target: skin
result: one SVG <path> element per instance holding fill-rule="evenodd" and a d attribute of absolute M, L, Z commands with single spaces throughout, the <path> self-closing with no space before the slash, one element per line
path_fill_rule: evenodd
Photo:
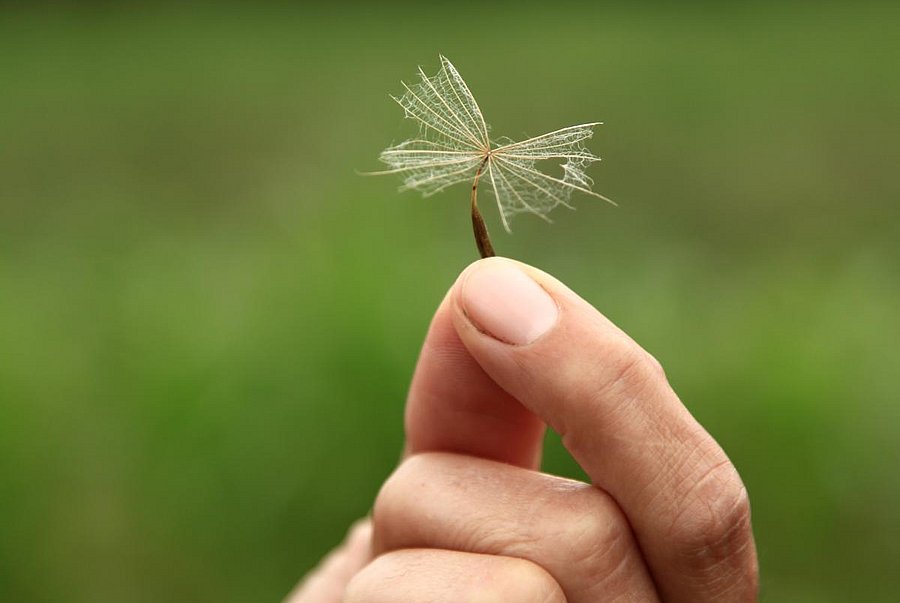
<path fill-rule="evenodd" d="M 504 258 L 489 258 L 470 265 L 454 284 L 436 312 L 420 356 L 407 401 L 405 459 L 384 484 L 374 504 L 372 516 L 359 522 L 340 545 L 290 594 L 289 603 L 473 602 L 542 603 L 593 603 L 609 601 L 748 602 L 757 600 L 758 569 L 747 493 L 736 470 L 716 441 L 695 421 L 669 385 L 658 362 L 595 309 L 554 278 L 534 268 Z M 539 473 L 541 446 L 546 424 L 561 434 L 564 445 L 591 479 L 588 484 Z"/>

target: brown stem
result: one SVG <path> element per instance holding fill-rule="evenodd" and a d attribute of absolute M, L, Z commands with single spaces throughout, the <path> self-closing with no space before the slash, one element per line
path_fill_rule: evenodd
<path fill-rule="evenodd" d="M 477 190 L 479 179 L 489 157 L 485 157 L 475 174 L 471 195 L 471 213 L 474 235 L 479 252 L 482 258 L 492 257 L 496 255 L 494 251 L 486 225 L 478 208 L 477 201 Z"/>

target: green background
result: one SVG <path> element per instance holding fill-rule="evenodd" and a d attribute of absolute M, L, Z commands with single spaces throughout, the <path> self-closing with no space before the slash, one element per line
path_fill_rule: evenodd
<path fill-rule="evenodd" d="M 605 121 L 589 147 L 605 158 L 589 172 L 620 208 L 576 196 L 577 211 L 557 210 L 553 227 L 527 215 L 514 220 L 512 237 L 501 232 L 495 210 L 486 209 L 498 251 L 550 271 L 597 306 L 662 361 L 687 406 L 732 455 L 752 496 L 765 602 L 895 601 L 900 560 L 900 407 L 897 402 L 900 283 L 898 140 L 900 133 L 900 10 L 889 4 L 636 4 L 625 6 L 542 4 L 450 3 L 384 7 L 370 3 L 319 10 L 283 5 L 0 8 L 0 600 L 7 602 L 277 601 L 367 508 L 400 453 L 404 395 L 430 315 L 458 272 L 474 257 L 464 185 L 428 199 L 396 192 L 397 178 L 360 178 L 355 171 L 378 169 L 378 151 L 415 130 L 389 98 L 419 65 L 434 73 L 439 52 L 451 58 L 471 86 L 495 134 L 518 138 L 585 121 Z M 575 476 L 578 470 L 551 437 L 546 469 Z"/>

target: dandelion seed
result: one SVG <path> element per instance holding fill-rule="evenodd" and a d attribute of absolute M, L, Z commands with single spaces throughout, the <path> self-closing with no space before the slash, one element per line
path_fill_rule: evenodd
<path fill-rule="evenodd" d="M 430 78 L 419 68 L 420 82 L 412 85 L 403 84 L 405 91 L 400 97 L 392 97 L 405 110 L 405 116 L 419 123 L 419 137 L 385 149 L 379 158 L 389 169 L 374 174 L 401 174 L 404 178 L 401 190 L 415 190 L 429 196 L 461 182 L 470 182 L 472 186 L 470 200 L 473 229 L 481 257 L 495 256 L 486 225 L 476 204 L 479 182 L 486 182 L 496 201 L 504 229 L 509 232 L 509 221 L 515 214 L 530 213 L 549 221 L 547 214 L 559 204 L 571 208 L 569 200 L 573 192 L 577 191 L 614 203 L 605 197 L 592 191 L 593 180 L 585 173 L 585 167 L 601 158 L 592 154 L 582 143 L 592 137 L 597 122 L 571 126 L 519 142 L 506 139 L 491 141 L 482 113 L 468 87 L 449 60 L 440 55 L 441 67 L 438 73 Z M 561 174 L 553 176 L 537 168 L 536 163 L 546 160 L 564 160 Z"/>

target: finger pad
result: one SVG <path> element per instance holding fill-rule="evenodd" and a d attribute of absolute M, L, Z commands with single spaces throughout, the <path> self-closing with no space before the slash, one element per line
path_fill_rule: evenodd
<path fill-rule="evenodd" d="M 544 423 L 493 381 L 471 356 L 454 329 L 446 299 L 439 309 L 430 328 L 418 362 L 408 398 L 406 412 L 407 452 L 445 451 L 472 455 L 535 469 L 539 463 Z"/>

